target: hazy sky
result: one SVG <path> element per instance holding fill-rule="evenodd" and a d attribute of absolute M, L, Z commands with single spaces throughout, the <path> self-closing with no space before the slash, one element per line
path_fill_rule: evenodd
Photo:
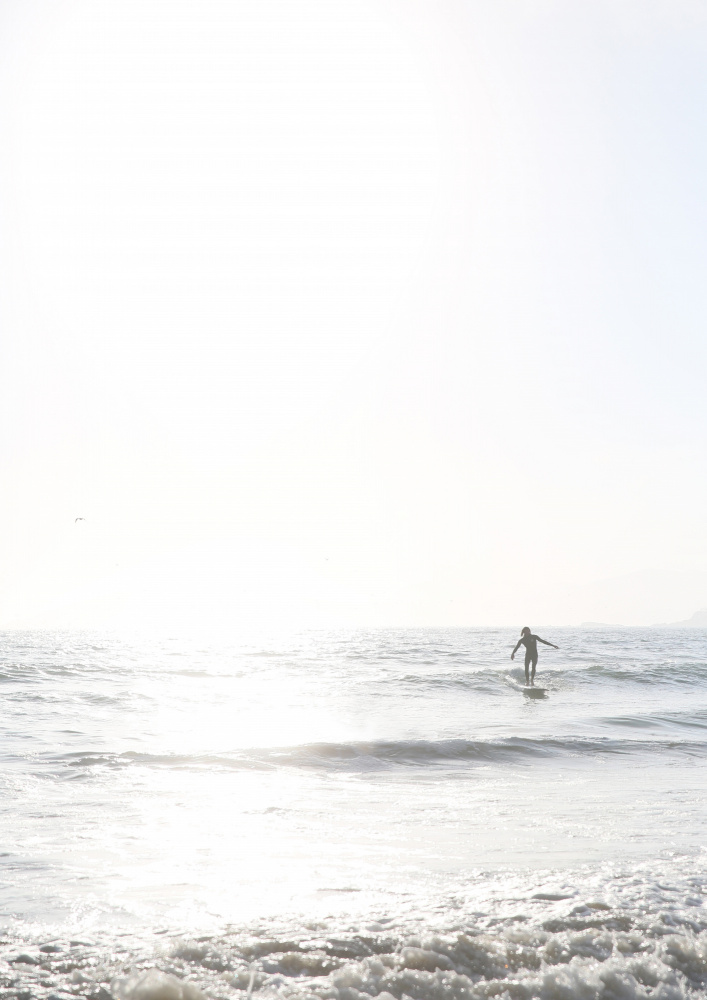
<path fill-rule="evenodd" d="M 561 624 L 590 619 L 642 624 L 687 617 L 707 602 L 707 196 L 707 4 L 680 0 L 65 0 L 0 0 L 0 377 L 1 441 L 0 625 L 185 624 Z"/>

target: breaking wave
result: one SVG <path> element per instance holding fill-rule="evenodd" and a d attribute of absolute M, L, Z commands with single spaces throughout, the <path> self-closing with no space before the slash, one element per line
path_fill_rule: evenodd
<path fill-rule="evenodd" d="M 292 747 L 254 749 L 221 754 L 183 755 L 136 752 L 110 753 L 87 751 L 45 756 L 35 761 L 45 774 L 56 775 L 63 770 L 83 771 L 96 768 L 163 767 L 178 769 L 274 770 L 281 768 L 298 768 L 326 771 L 353 771 L 462 768 L 486 765 L 520 765 L 545 759 L 605 756 L 609 757 L 659 754 L 663 760 L 670 756 L 707 759 L 707 740 L 672 740 L 666 737 L 653 739 L 581 738 L 510 738 L 494 741 L 475 741 L 455 739 L 434 741 L 426 740 L 321 743 Z M 642 717 L 627 717 L 610 719 L 612 725 L 641 730 L 647 723 Z M 665 716 L 664 722 L 667 735 L 676 724 L 684 726 L 685 722 Z M 707 728 L 707 719 L 690 723 L 697 729 Z"/>
<path fill-rule="evenodd" d="M 455 924 L 436 929 L 420 920 L 401 923 L 385 916 L 356 928 L 324 920 L 265 926 L 196 937 L 168 932 L 151 952 L 106 951 L 99 941 L 34 940 L 3 947 L 0 982 L 7 997 L 33 996 L 56 1000 L 76 994 L 96 1000 L 219 1000 L 374 1000 L 583 1000 L 684 1000 L 704 996 L 707 988 L 707 917 L 701 904 L 705 880 L 691 880 L 680 888 L 646 885 L 626 904 L 588 894 L 539 892 L 517 900 L 515 914 L 461 914 Z"/>

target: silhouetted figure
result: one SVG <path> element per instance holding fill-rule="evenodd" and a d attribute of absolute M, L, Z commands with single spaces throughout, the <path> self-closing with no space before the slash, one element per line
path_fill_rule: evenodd
<path fill-rule="evenodd" d="M 521 644 L 525 646 L 525 675 L 526 685 L 533 685 L 538 658 L 537 642 L 540 642 L 553 648 L 558 649 L 559 647 L 537 636 L 532 634 L 529 627 L 524 627 L 521 632 L 521 637 L 515 647 L 511 655 L 512 661 Z M 532 663 L 532 673 L 529 674 L 529 668 Z"/>

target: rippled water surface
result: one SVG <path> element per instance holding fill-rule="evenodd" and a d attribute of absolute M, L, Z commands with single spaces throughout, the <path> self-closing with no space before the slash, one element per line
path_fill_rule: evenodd
<path fill-rule="evenodd" d="M 6 995 L 20 998 L 81 995 L 129 1000 L 195 1000 L 200 989 L 210 997 L 305 997 L 329 1000 L 474 998 L 707 996 L 707 631 L 660 629 L 539 630 L 561 649 L 541 648 L 537 681 L 546 694 L 532 700 L 524 694 L 522 661 L 508 659 L 517 633 L 500 629 L 302 633 L 263 638 L 6 633 L 0 637 L 0 687 L 3 699 L 0 787 L 0 897 L 4 927 L 0 985 Z"/>

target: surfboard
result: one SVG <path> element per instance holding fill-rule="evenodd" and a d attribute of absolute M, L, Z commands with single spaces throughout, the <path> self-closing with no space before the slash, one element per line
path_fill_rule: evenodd
<path fill-rule="evenodd" d="M 525 686 L 521 689 L 526 697 L 535 698 L 543 698 L 547 697 L 547 689 L 535 686 Z"/>

